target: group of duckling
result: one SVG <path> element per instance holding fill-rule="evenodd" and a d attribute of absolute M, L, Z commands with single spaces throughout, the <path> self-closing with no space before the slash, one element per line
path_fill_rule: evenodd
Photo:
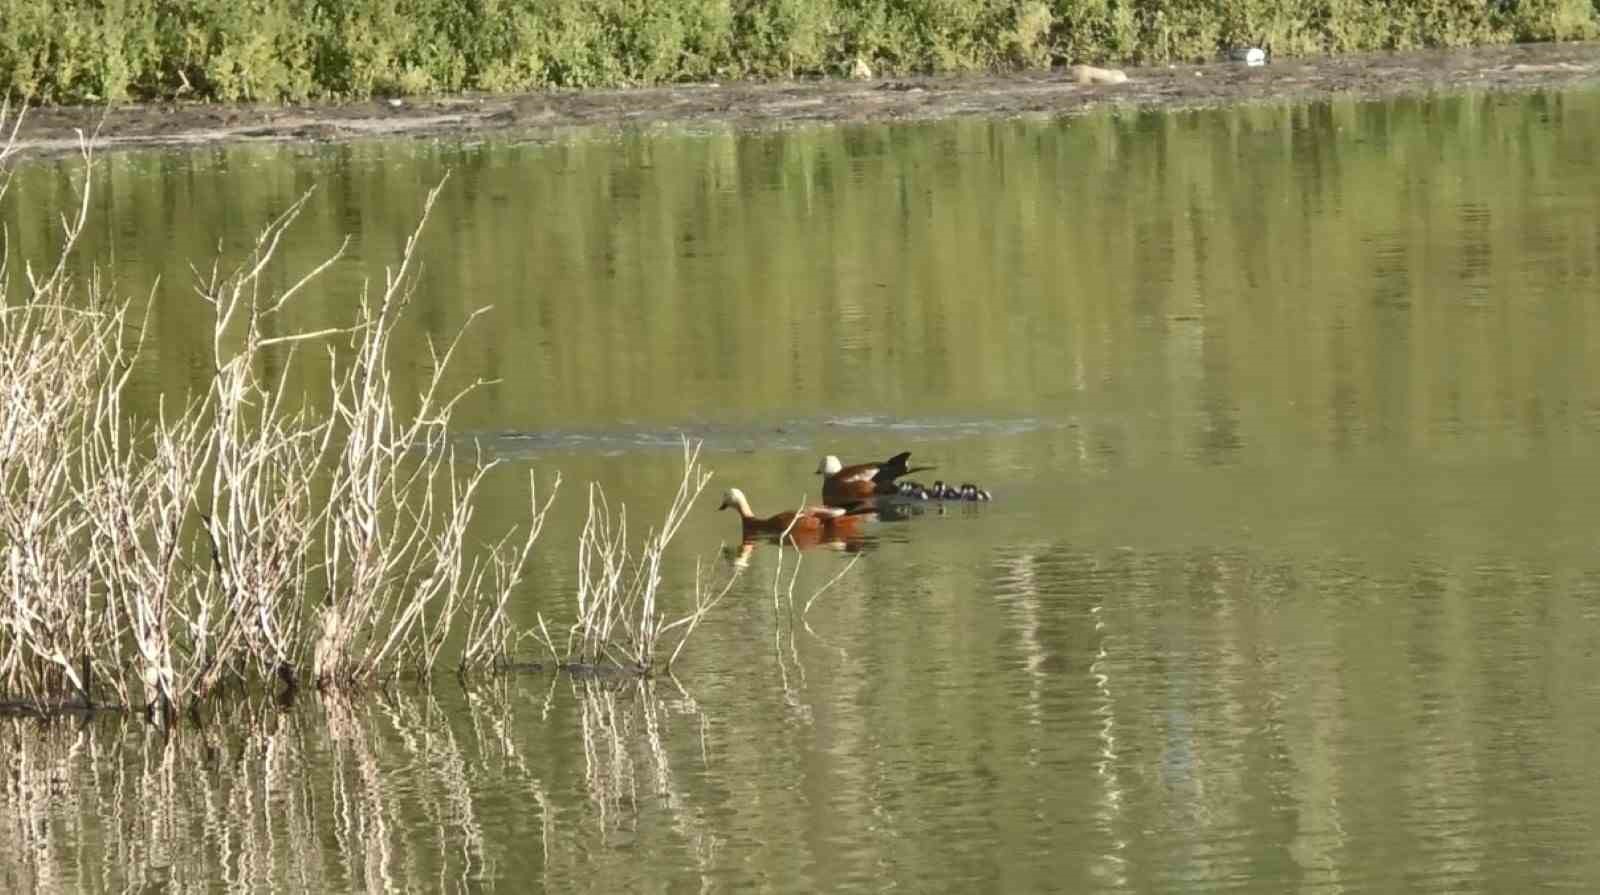
<path fill-rule="evenodd" d="M 986 501 L 992 500 L 992 493 L 972 483 L 964 483 L 957 488 L 947 485 L 941 480 L 935 480 L 931 488 L 913 480 L 898 482 L 899 495 L 913 500 Z"/>
<path fill-rule="evenodd" d="M 741 489 L 729 487 L 718 510 L 732 508 L 739 513 L 745 539 L 764 535 L 786 535 L 806 539 L 834 540 L 854 536 L 859 524 L 879 510 L 879 500 L 988 501 L 992 499 L 990 492 L 969 482 L 955 488 L 937 479 L 931 488 L 913 480 L 899 481 L 905 475 L 934 468 L 930 466 L 909 467 L 910 452 L 903 452 L 883 461 L 844 466 L 837 456 L 827 455 L 818 465 L 817 474 L 824 476 L 822 491 L 824 506 L 810 506 L 765 517 L 756 517 Z"/>

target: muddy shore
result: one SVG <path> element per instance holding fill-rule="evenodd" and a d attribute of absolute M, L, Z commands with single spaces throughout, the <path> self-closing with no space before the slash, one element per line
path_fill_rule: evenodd
<path fill-rule="evenodd" d="M 324 105 L 127 104 L 111 108 L 49 107 L 30 110 L 19 134 L 19 152 L 36 156 L 75 151 L 78 128 L 91 131 L 98 125 L 105 148 L 192 147 L 223 143 L 329 142 L 379 137 L 491 137 L 509 139 L 550 137 L 570 128 L 713 124 L 761 128 L 808 122 L 901 121 L 963 116 L 1067 115 L 1109 105 L 1167 108 L 1192 108 L 1253 101 L 1311 100 L 1335 97 L 1378 98 L 1463 90 L 1539 90 L 1600 83 L 1600 43 L 1569 43 L 1284 60 L 1253 67 L 1231 62 L 1127 69 L 1128 81 L 1113 85 L 1078 85 L 1065 69 L 998 76 L 930 77 L 684 85 L 626 90 L 388 99 Z"/>

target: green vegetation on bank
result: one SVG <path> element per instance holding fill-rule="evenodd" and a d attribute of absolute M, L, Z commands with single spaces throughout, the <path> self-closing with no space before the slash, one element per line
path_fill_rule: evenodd
<path fill-rule="evenodd" d="M 348 97 L 374 94 L 619 86 L 706 79 L 843 73 L 857 57 L 884 73 L 938 72 L 1043 66 L 1062 61 L 1156 62 L 1207 58 L 1229 46 L 1259 45 L 1281 55 L 1580 38 L 1600 34 L 1600 0 L 979 0 L 251 0 L 0 0 L 0 84 L 42 103 L 170 97 L 236 101 Z"/>

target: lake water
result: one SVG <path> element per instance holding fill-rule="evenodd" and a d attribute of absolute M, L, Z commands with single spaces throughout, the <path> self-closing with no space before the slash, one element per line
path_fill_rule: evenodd
<path fill-rule="evenodd" d="M 307 329 L 346 319 L 356 289 L 396 257 L 428 187 L 450 172 L 424 241 L 418 299 L 400 344 L 402 389 L 475 307 L 495 306 L 467 331 L 454 381 L 494 378 L 459 409 L 458 433 L 503 458 L 480 517 L 487 532 L 518 520 L 527 472 L 567 479 L 516 612 L 567 617 L 585 481 L 599 481 L 641 521 L 657 517 L 679 480 L 679 434 L 702 440 L 715 478 L 675 543 L 669 577 L 680 604 L 697 555 L 726 570 L 738 520 L 715 510 L 722 488 L 739 485 L 763 514 L 818 496 L 817 459 L 876 460 L 901 450 L 996 495 L 876 523 L 855 552 L 755 550 L 735 589 L 690 641 L 672 679 L 590 682 L 544 672 L 394 689 L 345 701 L 304 696 L 292 708 L 225 700 L 170 735 L 131 720 L 4 724 L 0 888 L 26 890 L 772 890 L 1505 892 L 1600 888 L 1600 656 L 1600 170 L 1600 94 L 1593 91 L 1157 113 L 1123 110 L 1070 119 L 579 136 L 517 145 L 403 142 L 106 155 L 84 250 L 132 294 L 160 284 L 137 396 L 146 406 L 204 381 L 204 321 L 187 266 L 239 248 L 303 189 L 317 190 L 284 251 L 284 278 L 352 238 L 350 250 L 292 322 Z M 50 160 L 20 170 L 6 210 L 14 258 L 47 258 L 76 167 Z"/>

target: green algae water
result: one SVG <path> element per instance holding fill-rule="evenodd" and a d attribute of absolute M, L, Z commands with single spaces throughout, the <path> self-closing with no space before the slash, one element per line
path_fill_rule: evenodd
<path fill-rule="evenodd" d="M 284 325 L 313 330 L 345 320 L 362 283 L 397 257 L 429 186 L 450 175 L 428 230 L 397 376 L 425 376 L 428 349 L 488 305 L 464 336 L 453 381 L 488 380 L 457 413 L 459 440 L 502 459 L 479 521 L 499 531 L 524 512 L 526 474 L 567 478 L 515 609 L 520 623 L 568 617 L 585 481 L 600 481 L 643 531 L 678 485 L 680 434 L 701 440 L 716 476 L 677 539 L 667 575 L 683 603 L 696 561 L 744 572 L 668 677 L 639 683 L 532 674 L 418 685 L 351 699 L 222 700 L 169 736 L 132 720 L 2 721 L 8 776 L 0 792 L 0 885 L 7 890 L 765 890 L 1502 892 L 1600 887 L 1600 780 L 1589 761 L 1600 719 L 1600 206 L 1600 93 L 1594 91 L 1158 113 L 1121 109 L 1078 118 L 745 131 L 655 130 L 526 143 L 402 142 L 104 155 L 83 256 L 130 293 L 156 292 L 135 398 L 146 409 L 203 384 L 207 317 L 188 285 L 219 249 L 234 256 L 300 192 L 316 190 L 282 253 L 284 282 L 352 237 L 349 251 Z M 818 458 L 879 459 L 900 451 L 995 492 L 992 504 L 926 503 L 874 524 L 847 551 L 737 550 L 737 519 L 714 510 L 723 487 L 740 486 L 763 514 L 818 496 Z M 5 210 L 13 259 L 48 259 L 81 173 L 67 160 L 21 167 Z M 292 372 L 316 393 L 314 363 Z"/>

